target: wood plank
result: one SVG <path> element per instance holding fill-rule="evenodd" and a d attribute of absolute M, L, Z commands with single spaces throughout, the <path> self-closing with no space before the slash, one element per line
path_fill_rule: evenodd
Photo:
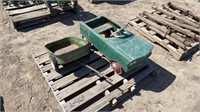
<path fill-rule="evenodd" d="M 122 94 L 118 99 L 117 97 L 117 103 L 114 105 L 111 104 L 111 103 L 99 110 L 100 111 L 105 111 L 106 110 L 107 111 L 114 107 L 118 105 L 120 105 L 121 101 L 123 103 L 122 101 L 124 101 L 124 99 L 128 97 L 133 93 L 141 90 L 142 88 L 143 87 L 152 80 L 154 79 L 154 76 L 150 74 L 151 75 L 146 76 L 145 78 L 140 81 L 136 83 L 135 87 L 136 88 L 132 90 L 134 91 L 128 91 L 124 93 L 123 92 L 123 96 Z"/>
<path fill-rule="evenodd" d="M 28 7 L 34 6 L 34 3 L 33 2 L 29 2 L 29 4 L 21 6 L 16 6 L 10 7 L 9 5 L 4 7 L 6 8 L 4 9 L 9 10 L 13 10 L 20 9 Z"/>
<path fill-rule="evenodd" d="M 37 52 L 35 52 L 32 54 L 34 58 L 37 58 L 41 56 L 46 54 L 47 52 L 48 51 L 44 48 L 41 48 L 41 50 Z"/>
<path fill-rule="evenodd" d="M 46 9 L 47 8 L 45 4 L 40 4 L 42 5 L 36 5 L 34 6 L 21 9 L 8 11 L 9 16 L 17 15 L 26 13 L 31 12 L 38 10 Z M 57 4 L 52 4 L 52 7 L 57 6 Z"/>
<path fill-rule="evenodd" d="M 84 66 L 84 67 L 64 77 L 63 77 L 60 79 L 50 84 L 53 90 L 56 90 L 62 87 L 66 86 L 71 83 L 75 80 L 80 78 L 90 73 L 91 72 L 93 71 L 88 68 Z M 103 59 L 99 59 L 101 60 L 96 61 L 93 63 L 92 63 L 88 65 L 95 69 L 98 69 L 103 66 L 109 63 Z"/>
<path fill-rule="evenodd" d="M 41 56 L 36 59 L 36 61 L 39 65 L 44 63 L 48 61 L 49 61 L 49 57 L 48 54 L 45 54 Z"/>
<path fill-rule="evenodd" d="M 39 18 L 50 15 L 50 12 L 47 10 L 40 10 L 36 11 L 27 13 L 14 16 L 12 18 L 13 23 L 19 23 L 17 22 L 27 21 L 32 19 Z"/>
<path fill-rule="evenodd" d="M 182 55 L 182 53 L 181 55 L 178 51 L 177 53 L 177 49 L 170 45 L 165 43 L 162 39 L 155 35 L 152 35 L 148 32 L 150 31 L 147 31 L 144 27 L 140 28 L 140 27 L 136 25 L 138 24 L 132 21 L 130 21 L 129 24 L 131 24 L 135 30 L 139 32 L 139 33 L 147 38 L 151 41 L 155 43 L 155 42 L 162 46 L 168 50 L 169 50 L 169 52 L 175 59 L 180 60 L 180 59 Z"/>
<path fill-rule="evenodd" d="M 88 90 L 72 99 L 63 104 L 63 107 L 66 112 L 71 111 L 72 111 L 76 108 L 83 104 L 89 100 L 93 98 L 99 94 L 103 92 L 111 86 L 115 84 L 123 79 L 124 78 L 120 76 L 115 74 L 116 75 L 111 76 L 112 82 L 108 81 L 109 82 L 105 81 L 104 81 Z M 82 100 L 79 100 L 80 99 Z"/>
<path fill-rule="evenodd" d="M 88 77 L 84 78 L 77 82 L 63 89 L 58 92 L 57 93 L 56 95 L 59 101 L 60 101 L 76 92 L 79 90 L 80 90 L 85 87 L 92 83 L 97 81 L 100 77 L 98 75 L 94 75 L 97 73 L 91 73 Z M 112 68 L 108 67 L 110 68 L 107 68 L 107 66 L 102 69 L 103 70 L 105 71 L 102 71 L 102 73 L 100 69 L 100 71 L 102 74 L 107 74 L 113 71 Z M 104 68 L 106 68 L 108 69 L 104 70 Z"/>
<path fill-rule="evenodd" d="M 42 72 L 43 73 L 44 73 L 52 69 L 53 69 L 51 64 L 46 64 L 48 65 L 42 66 L 40 68 Z"/>
<path fill-rule="evenodd" d="M 30 12 L 43 9 L 47 8 L 45 4 L 40 4 L 42 5 L 38 5 L 34 6 L 21 9 L 8 11 L 9 16 L 17 15 L 22 14 L 29 12 Z"/>
<path fill-rule="evenodd" d="M 137 24 L 139 25 L 137 26 L 142 27 L 146 25 L 146 23 L 145 22 L 141 22 Z"/>
<path fill-rule="evenodd" d="M 138 24 L 133 21 L 129 21 L 129 24 L 137 31 L 144 36 L 150 40 L 150 41 L 155 42 L 155 40 L 151 38 L 152 35 L 148 33 L 148 32 L 144 27 L 140 28 L 140 27 L 136 25 Z"/>
<path fill-rule="evenodd" d="M 91 105 L 82 111 L 85 112 L 96 112 L 108 105 L 113 98 L 117 98 L 124 94 L 124 93 L 128 91 L 129 87 L 130 88 L 137 83 L 149 75 L 154 69 L 153 67 L 149 67 L 149 68 L 143 71 L 142 71 L 133 78 L 132 78 L 127 82 L 119 87 L 119 89 L 116 89 L 109 94 L 105 96 Z M 123 89 L 123 93 L 122 91 Z"/>
<path fill-rule="evenodd" d="M 18 15 L 12 16 L 12 19 L 13 23 L 17 23 L 31 20 L 40 18 L 44 18 L 44 17 L 52 15 L 53 16 L 54 16 L 62 12 L 72 9 L 71 6 L 67 6 L 63 8 L 59 7 L 60 6 L 57 6 L 53 7 L 52 11 L 50 14 L 49 10 L 46 9 L 42 10 L 38 10 L 31 12 Z"/>
<path fill-rule="evenodd" d="M 110 77 L 112 80 L 113 81 L 105 80 L 97 85 L 93 87 L 81 94 L 70 100 L 63 104 L 63 109 L 66 111 L 72 111 L 83 104 L 89 100 L 93 98 L 99 94 L 103 92 L 109 88 L 110 87 L 114 85 L 120 81 L 124 79 L 133 73 L 133 71 L 137 70 L 135 69 L 133 69 L 133 70 L 129 72 L 122 75 L 122 76 L 114 74 L 114 75 Z M 79 100 L 80 99 L 82 100 Z"/>
<path fill-rule="evenodd" d="M 49 81 L 50 81 L 57 78 L 61 77 L 66 74 L 72 71 L 81 67 L 83 65 L 81 65 L 77 62 L 73 62 L 67 65 L 62 68 L 57 72 L 53 70 L 44 77 Z M 85 64 L 86 64 L 99 58 L 100 58 L 100 56 L 94 53 L 88 56 L 89 57 L 84 57 L 80 59 L 77 59 L 80 61 L 84 63 Z"/>

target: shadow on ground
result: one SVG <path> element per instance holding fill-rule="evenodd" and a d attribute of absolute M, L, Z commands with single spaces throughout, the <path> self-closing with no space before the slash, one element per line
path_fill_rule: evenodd
<path fill-rule="evenodd" d="M 98 4 L 105 3 L 105 2 L 109 4 L 118 5 L 124 5 L 129 3 L 132 2 L 137 1 L 135 0 L 90 0 L 94 2 L 91 3 L 96 4 Z"/>
<path fill-rule="evenodd" d="M 42 23 L 36 24 L 38 25 L 34 25 L 27 27 L 23 28 L 19 28 L 18 31 L 22 32 L 26 32 L 39 28 L 47 26 L 51 24 L 53 24 L 59 22 L 60 22 L 68 26 L 74 25 L 74 21 L 83 21 L 83 22 L 91 19 L 96 17 L 97 16 L 87 11 L 83 11 L 85 10 L 78 4 L 77 9 L 78 10 L 76 14 L 72 11 L 70 10 L 62 13 L 56 16 L 52 17 L 50 17 L 52 18 Z M 39 20 L 34 20 L 37 21 L 41 21 Z M 33 22 L 35 21 L 30 21 Z"/>
<path fill-rule="evenodd" d="M 4 101 L 2 96 L 0 96 L 0 112 L 4 112 L 5 111 L 4 106 Z"/>
<path fill-rule="evenodd" d="M 125 108 L 123 107 L 123 103 L 124 103 L 128 100 L 134 98 L 134 96 L 139 96 L 141 95 L 140 90 L 151 91 L 156 93 L 154 94 L 156 94 L 163 91 L 167 88 L 173 83 L 176 78 L 176 76 L 170 72 L 160 66 L 156 64 L 156 66 L 159 71 L 159 75 L 154 76 L 152 75 L 148 78 L 150 79 L 151 77 L 151 80 L 148 81 L 144 84 L 141 83 L 142 81 L 137 84 L 136 85 L 136 91 L 132 93 L 125 98 L 116 106 L 111 109 L 113 110 L 117 108 L 122 109 L 120 108 Z M 154 63 L 153 61 L 152 63 Z"/>

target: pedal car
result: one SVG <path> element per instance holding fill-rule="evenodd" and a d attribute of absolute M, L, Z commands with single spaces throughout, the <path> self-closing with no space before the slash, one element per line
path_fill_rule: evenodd
<path fill-rule="evenodd" d="M 141 65 L 145 59 L 147 59 L 150 55 L 153 48 L 153 46 L 137 36 L 127 30 L 126 27 L 121 27 L 116 24 L 108 19 L 104 17 L 101 16 L 93 19 L 86 22 L 81 22 L 80 25 L 80 33 L 82 34 L 83 38 L 85 38 L 92 44 L 106 57 L 110 60 L 111 67 L 112 67 L 114 71 L 118 74 L 120 74 L 124 71 L 125 72 L 127 72 L 132 69 Z"/>

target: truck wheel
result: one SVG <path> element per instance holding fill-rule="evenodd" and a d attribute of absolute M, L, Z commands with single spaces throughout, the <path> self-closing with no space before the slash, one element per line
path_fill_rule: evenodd
<path fill-rule="evenodd" d="M 122 69 L 119 63 L 118 63 L 114 61 L 113 60 L 110 64 L 115 73 L 119 74 L 120 76 L 122 73 Z"/>
<path fill-rule="evenodd" d="M 52 67 L 55 71 L 58 71 L 59 70 L 58 63 L 54 56 L 50 55 L 49 57 Z"/>

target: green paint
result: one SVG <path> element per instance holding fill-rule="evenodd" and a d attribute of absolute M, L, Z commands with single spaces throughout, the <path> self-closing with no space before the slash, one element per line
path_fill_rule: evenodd
<path fill-rule="evenodd" d="M 90 42 L 103 54 L 111 61 L 115 61 L 119 63 L 122 67 L 125 72 L 126 72 L 136 67 L 140 66 L 145 59 L 149 57 L 153 48 L 153 46 L 132 33 L 126 30 L 127 29 L 122 30 L 119 34 L 113 37 L 106 38 L 101 35 L 105 32 L 108 31 L 114 32 L 121 28 L 121 27 L 104 17 L 98 17 L 83 23 L 82 21 L 80 24 L 80 32 L 83 36 L 87 38 L 89 42 Z M 100 27 L 104 25 L 107 24 L 111 26 L 111 28 L 105 27 L 105 29 Z M 96 32 L 95 29 L 99 29 Z"/>

